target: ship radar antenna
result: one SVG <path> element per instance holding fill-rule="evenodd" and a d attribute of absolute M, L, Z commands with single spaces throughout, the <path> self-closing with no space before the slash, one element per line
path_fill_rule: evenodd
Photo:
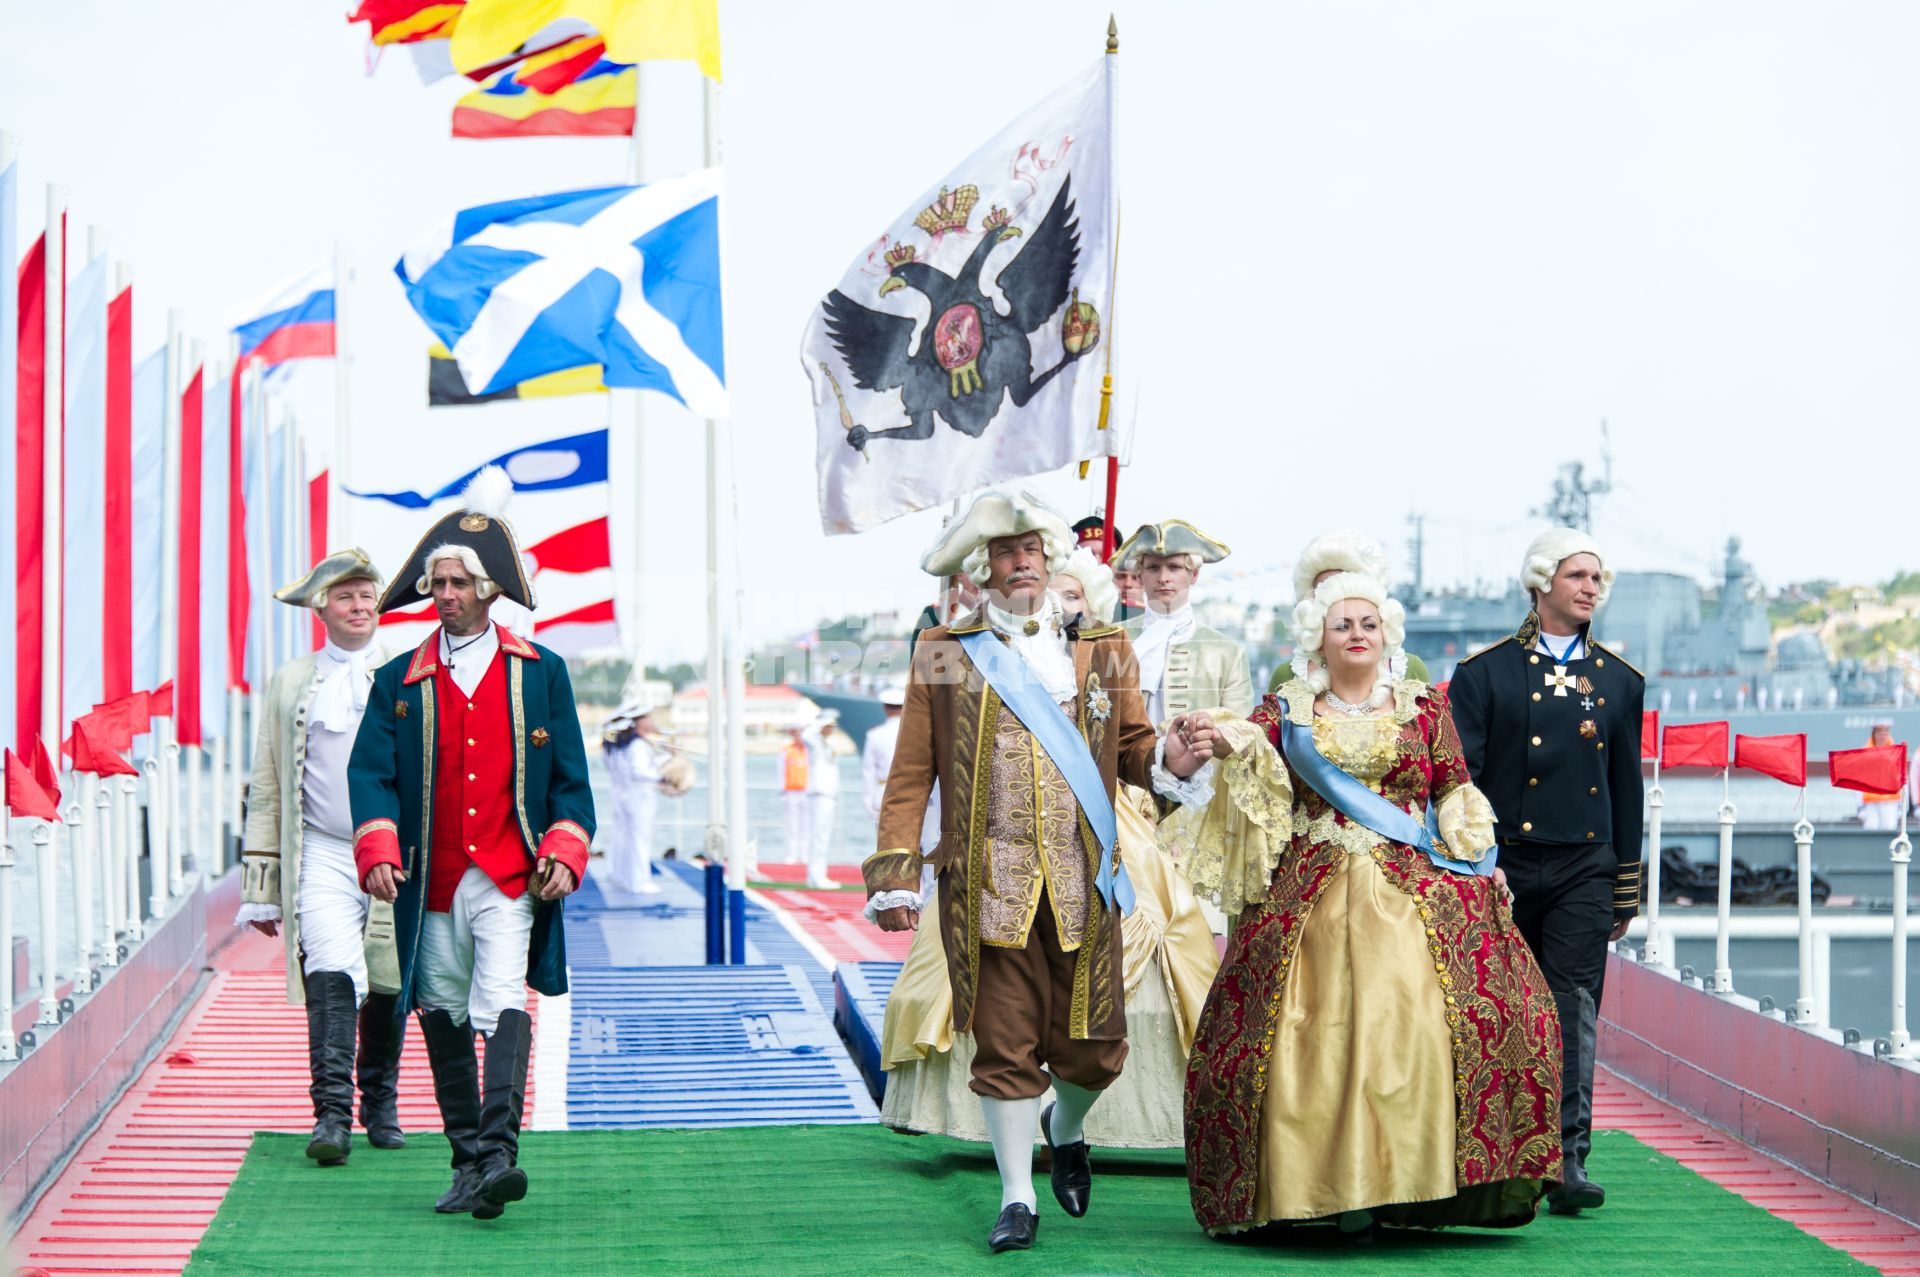
<path fill-rule="evenodd" d="M 1533 515 L 1546 518 L 1560 526 L 1576 528 L 1591 534 L 1595 499 L 1612 492 L 1610 430 L 1605 419 L 1601 424 L 1601 474 L 1599 478 L 1588 479 L 1585 464 L 1577 460 L 1562 464 L 1553 484 L 1552 495 L 1546 504 L 1531 511 Z"/>

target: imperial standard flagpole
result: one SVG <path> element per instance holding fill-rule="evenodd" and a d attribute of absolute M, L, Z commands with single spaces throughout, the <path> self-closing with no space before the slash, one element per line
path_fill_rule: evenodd
<path fill-rule="evenodd" d="M 1110 14 L 1106 45 L 1106 92 L 1108 139 L 1108 171 L 1105 198 L 1105 213 L 1111 248 L 1110 284 L 1104 369 L 1099 414 L 1099 428 L 1103 431 L 1112 431 L 1111 406 L 1114 378 L 1114 346 L 1117 330 L 1117 268 L 1119 232 L 1117 109 L 1117 85 L 1119 44 L 1116 19 Z M 1107 434 L 1108 448 L 1104 518 L 1103 561 L 1110 560 L 1116 546 L 1117 485 L 1120 465 L 1116 434 Z"/>

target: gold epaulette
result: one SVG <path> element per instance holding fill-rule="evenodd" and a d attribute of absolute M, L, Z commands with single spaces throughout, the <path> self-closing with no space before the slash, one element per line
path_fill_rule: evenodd
<path fill-rule="evenodd" d="M 1591 642 L 1590 646 L 1617 660 L 1638 676 L 1645 680 L 1645 674 L 1617 651 L 1599 642 Z"/>
<path fill-rule="evenodd" d="M 1476 659 L 1481 655 L 1490 652 L 1507 643 L 1516 641 L 1515 636 L 1510 635 L 1460 659 L 1456 664 L 1463 665 Z"/>

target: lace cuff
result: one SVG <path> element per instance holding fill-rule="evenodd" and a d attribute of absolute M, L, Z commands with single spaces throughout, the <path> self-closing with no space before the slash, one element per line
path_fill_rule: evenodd
<path fill-rule="evenodd" d="M 1215 722 L 1234 752 L 1227 759 L 1216 759 L 1219 780 L 1205 805 L 1184 806 L 1160 825 L 1159 845 L 1180 864 L 1196 892 L 1231 916 L 1241 913 L 1249 903 L 1267 898 L 1274 870 L 1292 838 L 1293 826 L 1291 781 L 1287 769 L 1260 726 L 1223 714 Z"/>
<path fill-rule="evenodd" d="M 869 923 L 877 923 L 878 914 L 882 911 L 903 906 L 916 910 L 922 909 L 922 899 L 919 892 L 907 890 L 889 890 L 877 892 L 868 899 L 864 910 L 864 916 Z"/>
<path fill-rule="evenodd" d="M 1165 736 L 1156 742 L 1151 774 L 1154 790 L 1164 797 L 1187 806 L 1203 807 L 1212 800 L 1214 791 L 1213 779 L 1216 763 L 1211 759 L 1192 775 L 1184 780 L 1172 774 L 1164 765 Z"/>
<path fill-rule="evenodd" d="M 246 927 L 255 922 L 282 922 L 282 910 L 279 905 L 256 903 L 243 903 L 237 911 L 234 922 L 236 928 Z"/>
<path fill-rule="evenodd" d="M 1441 838 L 1446 845 L 1447 853 L 1454 859 L 1475 864 L 1481 863 L 1495 846 L 1494 813 L 1484 794 L 1471 784 L 1460 784 L 1440 800 L 1435 815 Z"/>

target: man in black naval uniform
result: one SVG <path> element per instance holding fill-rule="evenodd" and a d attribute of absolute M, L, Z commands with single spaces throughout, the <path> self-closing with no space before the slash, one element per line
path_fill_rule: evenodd
<path fill-rule="evenodd" d="M 1639 671 L 1589 636 L 1593 613 L 1604 601 L 1614 576 L 1589 535 L 1563 527 L 1545 532 L 1529 547 L 1520 578 L 1534 605 L 1517 633 L 1459 663 L 1448 694 L 1470 773 L 1496 810 L 1501 863 L 1512 891 L 1514 919 L 1538 959 L 1555 998 L 1565 1048 L 1561 1121 L 1565 1167 L 1563 1184 L 1548 1196 L 1550 1212 L 1569 1215 L 1604 1204 L 1605 1190 L 1586 1176 L 1585 1161 L 1590 1150 L 1596 1024 L 1609 942 L 1621 938 L 1639 906 L 1644 793 L 1639 748 L 1645 681 Z"/>

